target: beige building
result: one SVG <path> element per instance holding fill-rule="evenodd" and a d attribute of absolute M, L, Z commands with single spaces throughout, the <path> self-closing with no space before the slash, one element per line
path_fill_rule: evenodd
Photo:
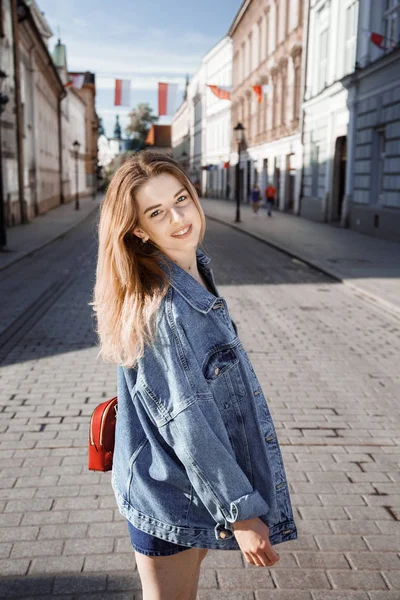
<path fill-rule="evenodd" d="M 85 104 L 85 130 L 86 134 L 85 143 L 85 163 L 86 187 L 94 192 L 97 186 L 96 180 L 97 160 L 97 143 L 99 127 L 99 120 L 95 108 L 96 87 L 95 80 L 95 73 L 86 72 L 84 73 L 70 73 L 70 75 L 82 75 L 84 79 L 83 87 L 75 91 Z"/>
<path fill-rule="evenodd" d="M 271 181 L 277 189 L 279 208 L 298 213 L 301 181 L 302 151 L 300 133 L 302 42 L 303 38 L 304 0 L 245 0 L 236 15 L 229 31 L 233 42 L 232 103 L 232 128 L 239 122 L 245 127 L 245 139 L 240 164 L 240 186 L 241 198 L 246 201 L 254 183 L 258 183 L 262 189 Z M 237 145 L 232 135 L 231 165 L 238 164 Z M 264 86 L 260 102 L 252 86 Z M 231 184 L 235 190 L 234 172 L 232 168 Z"/>

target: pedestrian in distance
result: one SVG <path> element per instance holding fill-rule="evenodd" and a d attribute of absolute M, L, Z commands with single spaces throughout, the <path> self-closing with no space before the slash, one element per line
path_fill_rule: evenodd
<path fill-rule="evenodd" d="M 101 358 L 117 365 L 118 408 L 111 482 L 119 511 L 125 517 L 142 585 L 144 600 L 195 600 L 201 564 L 209 549 L 227 550 L 240 549 L 249 564 L 271 568 L 279 559 L 274 545 L 298 538 L 281 452 L 267 402 L 224 299 L 218 292 L 208 256 L 202 249 L 206 226 L 205 217 L 194 186 L 179 165 L 168 155 L 146 150 L 136 154 L 115 172 L 101 207 L 99 226 L 99 246 L 93 304 L 96 316 Z"/>
<path fill-rule="evenodd" d="M 253 215 L 257 215 L 260 205 L 261 199 L 261 195 L 259 187 L 257 184 L 254 184 L 251 193 L 251 200 L 253 212 Z"/>
<path fill-rule="evenodd" d="M 272 215 L 272 207 L 274 206 L 276 198 L 276 188 L 271 184 L 270 184 L 266 187 L 265 192 L 265 194 L 267 213 L 270 218 Z"/>

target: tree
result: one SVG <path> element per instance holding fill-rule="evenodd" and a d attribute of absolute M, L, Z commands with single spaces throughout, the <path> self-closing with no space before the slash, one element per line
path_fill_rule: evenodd
<path fill-rule="evenodd" d="M 152 124 L 158 121 L 158 116 L 153 114 L 153 110 L 148 103 L 140 103 L 128 114 L 131 120 L 130 124 L 126 128 L 126 133 L 133 136 L 134 139 L 137 140 L 144 145 L 145 140 Z"/>

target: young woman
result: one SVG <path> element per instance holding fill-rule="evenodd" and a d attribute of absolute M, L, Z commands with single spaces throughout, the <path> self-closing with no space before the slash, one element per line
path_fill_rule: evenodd
<path fill-rule="evenodd" d="M 280 559 L 272 545 L 297 538 L 297 533 L 282 458 L 273 423 L 261 387 L 229 313 L 226 301 L 217 291 L 209 257 L 199 248 L 205 233 L 205 217 L 192 183 L 174 160 L 166 155 L 144 151 L 125 163 L 114 175 L 101 208 L 98 263 L 94 299 L 102 357 L 118 365 L 118 411 L 112 477 L 112 484 L 119 510 L 127 520 L 145 600 L 191 600 L 196 598 L 200 566 L 209 548 L 225 550 L 240 549 L 249 564 L 271 567 Z"/>

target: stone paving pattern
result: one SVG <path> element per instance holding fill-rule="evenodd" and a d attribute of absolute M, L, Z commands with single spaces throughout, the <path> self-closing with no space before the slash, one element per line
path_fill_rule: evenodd
<path fill-rule="evenodd" d="M 362 299 L 350 288 L 244 234 L 210 221 L 204 249 L 211 257 L 220 293 L 225 297 L 269 402 L 282 448 L 300 539 L 276 546 L 282 560 L 271 570 L 247 565 L 240 551 L 210 551 L 203 563 L 198 598 L 202 600 L 400 600 L 400 450 L 399 379 L 400 324 L 398 315 Z M 141 600 L 140 583 L 125 521 L 117 512 L 109 475 L 87 471 L 87 444 L 89 417 L 95 405 L 115 393 L 115 367 L 98 360 L 90 306 L 96 250 L 94 216 L 61 239 L 0 273 L 0 290 L 4 309 L 0 340 L 11 323 L 20 324 L 14 341 L 8 339 L 0 367 L 1 412 L 0 417 L 0 598 Z M 66 282 L 48 311 L 27 321 L 32 306 L 51 285 Z"/>

